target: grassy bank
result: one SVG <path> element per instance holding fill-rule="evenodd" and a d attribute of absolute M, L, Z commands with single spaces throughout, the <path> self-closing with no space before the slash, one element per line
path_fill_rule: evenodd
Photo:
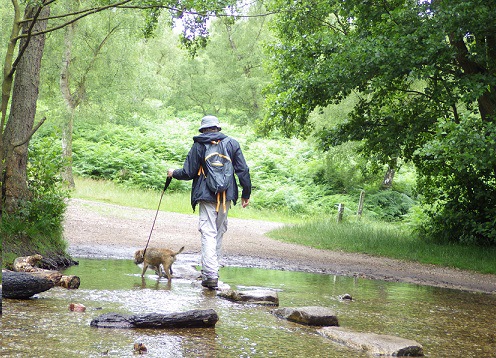
<path fill-rule="evenodd" d="M 126 187 L 118 185 L 110 181 L 96 180 L 79 177 L 75 179 L 76 189 L 72 192 L 71 197 L 76 198 L 99 201 L 120 205 L 156 210 L 160 201 L 161 192 L 153 190 L 146 190 Z M 302 221 L 297 217 L 265 210 L 257 210 L 249 206 L 243 209 L 239 204 L 230 209 L 229 216 L 234 218 L 263 220 L 287 223 L 296 223 Z M 160 210 L 188 214 L 193 213 L 190 201 L 190 192 L 173 192 L 168 190 L 164 193 L 160 206 Z"/>
<path fill-rule="evenodd" d="M 270 236 L 277 240 L 295 243 L 321 249 L 360 253 L 406 260 L 476 271 L 483 273 L 489 273 L 496 274 L 496 248 L 484 248 L 473 246 L 449 245 L 439 245 L 420 241 L 406 229 L 397 224 L 364 221 L 360 222 L 345 222 L 338 224 L 334 218 L 329 218 L 313 221 L 304 222 L 299 218 L 270 211 L 261 211 L 250 208 L 241 209 L 239 205 L 230 210 L 230 217 L 273 221 L 290 224 L 281 229 L 271 232 Z M 76 190 L 72 193 L 72 197 L 106 202 L 115 204 L 156 210 L 158 205 L 161 193 L 156 191 L 145 191 L 123 187 L 107 181 L 97 181 L 89 179 L 76 178 Z M 180 193 L 166 192 L 163 197 L 160 210 L 191 214 L 192 210 L 190 203 L 189 193 Z"/>
<path fill-rule="evenodd" d="M 456 244 L 442 245 L 424 242 L 416 238 L 410 231 L 395 225 L 384 223 L 358 222 L 338 223 L 334 220 L 323 220 L 285 227 L 271 232 L 270 236 L 275 239 L 287 242 L 295 243 L 320 249 L 360 253 L 418 262 L 475 271 L 485 273 L 496 274 L 496 248 L 492 248 L 472 246 L 464 246 Z"/>

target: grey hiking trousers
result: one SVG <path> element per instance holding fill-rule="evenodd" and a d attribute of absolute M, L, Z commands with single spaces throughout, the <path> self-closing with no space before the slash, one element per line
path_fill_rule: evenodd
<path fill-rule="evenodd" d="M 202 279 L 212 278 L 214 279 L 218 279 L 218 273 L 222 256 L 222 245 L 223 235 L 227 230 L 228 218 L 227 220 L 228 212 L 230 207 L 231 201 L 226 201 L 226 212 L 224 213 L 222 205 L 217 213 L 216 209 L 216 202 L 199 201 L 199 230 L 201 234 L 201 241 L 202 253 L 201 257 L 202 271 Z"/>

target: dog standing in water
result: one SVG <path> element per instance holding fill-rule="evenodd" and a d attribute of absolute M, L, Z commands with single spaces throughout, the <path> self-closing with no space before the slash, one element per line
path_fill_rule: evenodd
<path fill-rule="evenodd" d="M 137 250 L 134 255 L 134 263 L 137 265 L 143 263 L 143 268 L 141 276 L 142 278 L 149 266 L 151 268 L 153 267 L 158 275 L 161 276 L 160 265 L 163 265 L 164 272 L 167 278 L 171 280 L 173 272 L 172 269 L 172 265 L 176 260 L 176 256 L 184 250 L 184 245 L 176 252 L 169 249 L 161 248 L 156 248 L 150 247 L 146 249 L 145 255 L 143 255 L 144 250 Z"/>

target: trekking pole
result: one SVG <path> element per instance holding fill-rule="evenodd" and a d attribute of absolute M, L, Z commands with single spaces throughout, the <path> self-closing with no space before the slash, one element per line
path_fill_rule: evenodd
<path fill-rule="evenodd" d="M 152 228 L 151 228 L 147 243 L 143 252 L 143 257 L 144 257 L 150 240 L 152 233 L 158 214 L 162 199 L 164 194 L 166 190 L 170 184 L 172 179 L 172 177 L 168 177 L 166 180 L 159 202 L 158 207 L 156 212 L 155 217 L 153 221 Z"/>

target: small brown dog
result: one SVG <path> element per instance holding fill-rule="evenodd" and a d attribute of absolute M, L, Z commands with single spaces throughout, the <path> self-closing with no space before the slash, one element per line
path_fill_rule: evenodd
<path fill-rule="evenodd" d="M 146 249 L 145 255 L 143 255 L 144 250 L 137 250 L 134 255 L 134 263 L 137 265 L 143 263 L 143 268 L 142 272 L 141 277 L 143 277 L 148 267 L 155 269 L 155 272 L 161 277 L 160 266 L 162 263 L 165 274 L 169 280 L 172 278 L 173 271 L 172 270 L 172 265 L 176 260 L 176 256 L 184 250 L 184 246 L 176 252 L 169 249 L 161 248 L 154 248 L 150 247 Z"/>

